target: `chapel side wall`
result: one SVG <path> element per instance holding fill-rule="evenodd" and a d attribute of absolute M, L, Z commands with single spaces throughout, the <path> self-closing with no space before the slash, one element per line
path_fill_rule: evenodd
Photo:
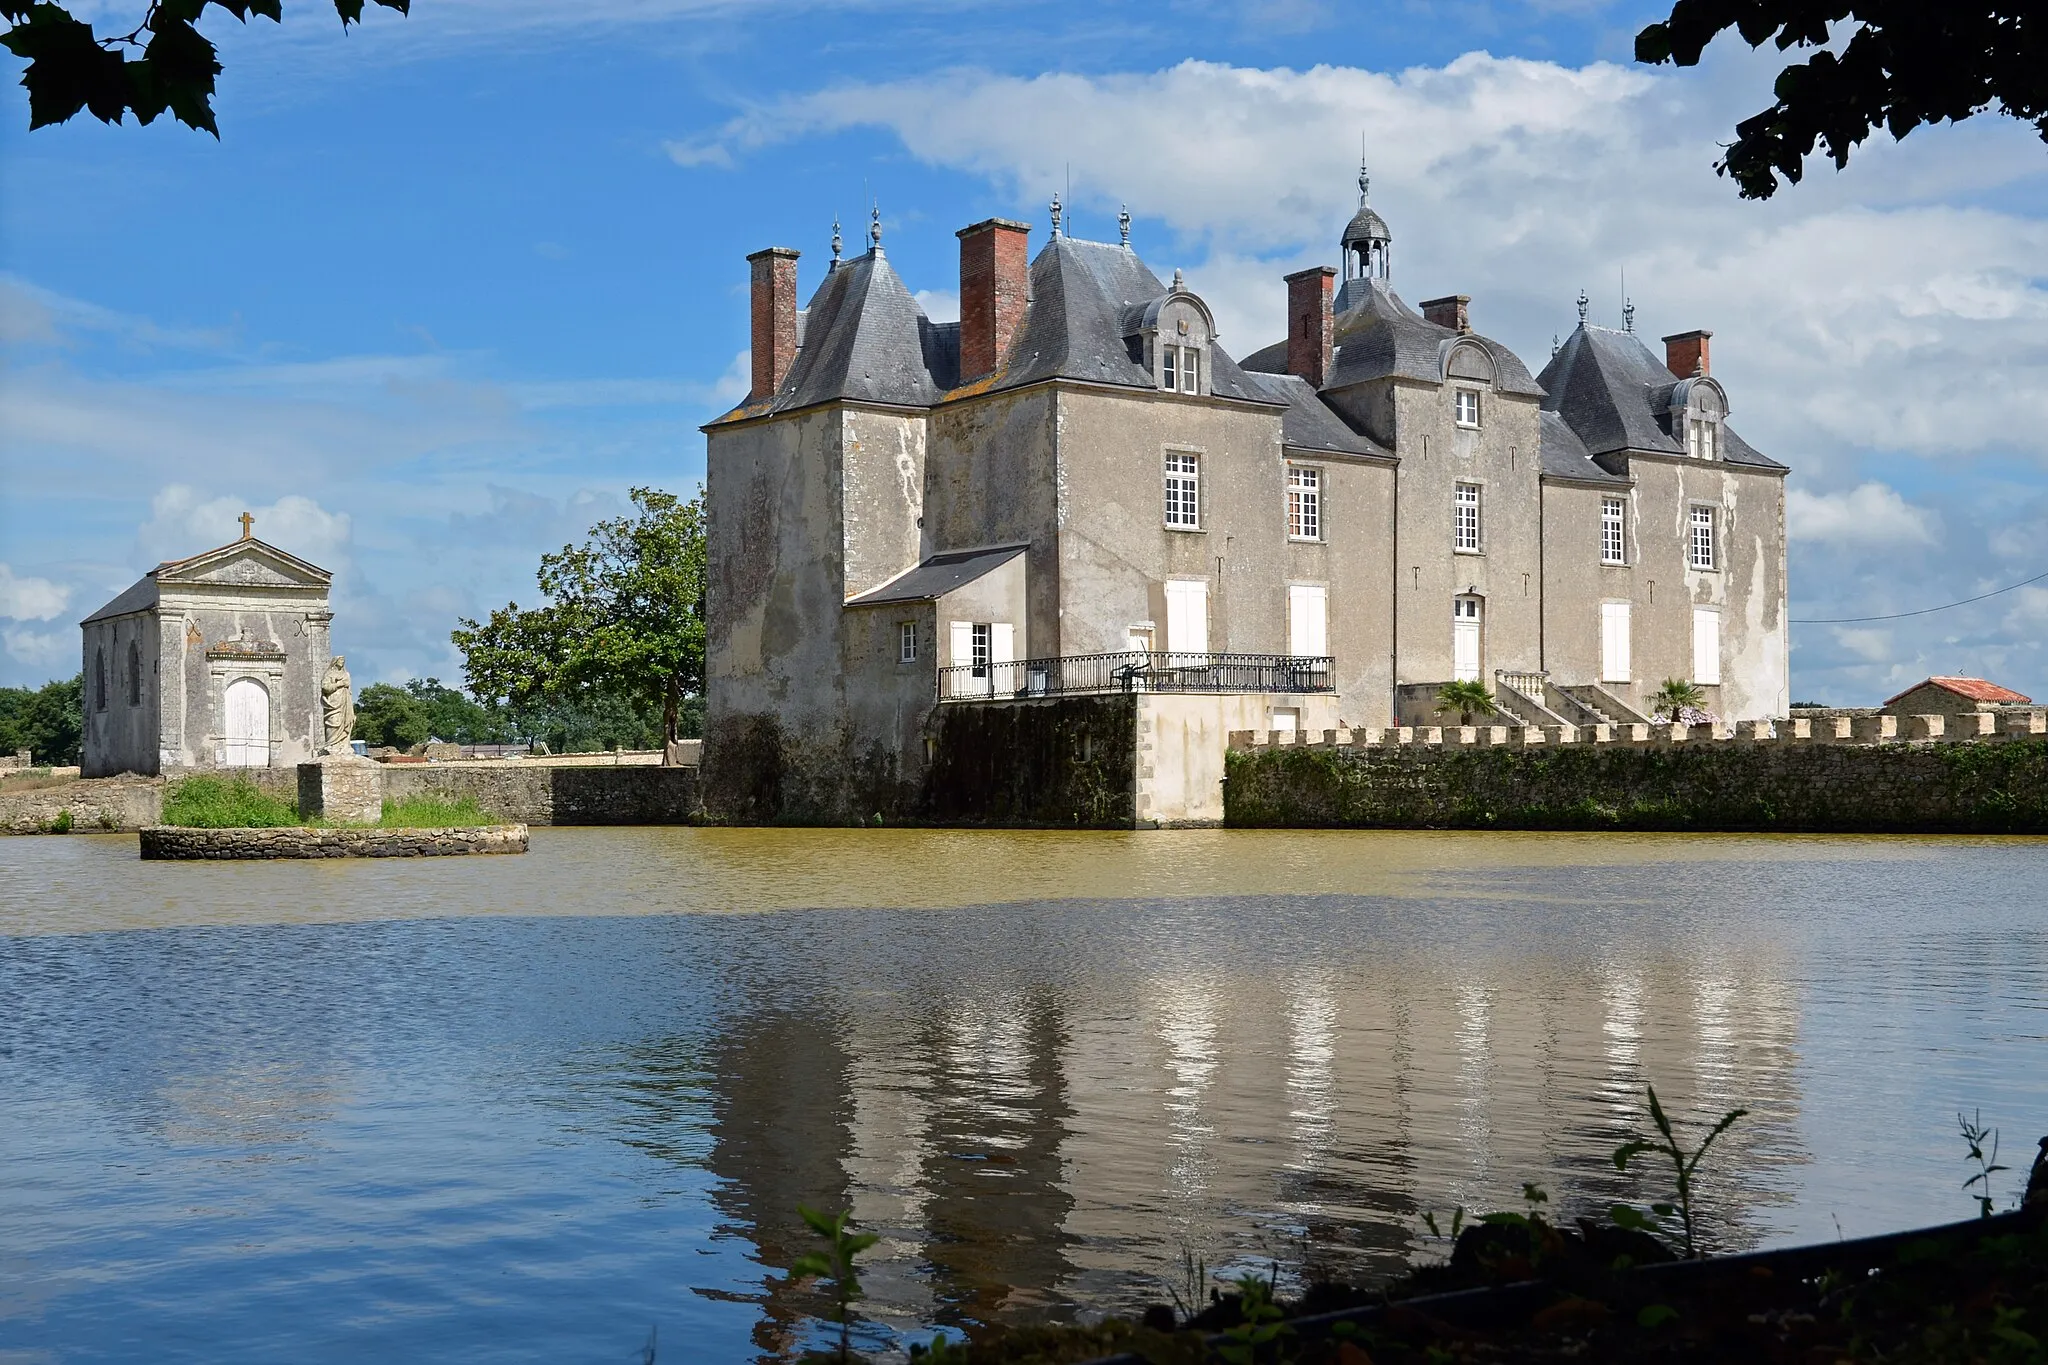
<path fill-rule="evenodd" d="M 100 777 L 128 773 L 153 776 L 159 771 L 157 738 L 159 641 L 154 612 L 138 612 L 92 622 L 82 629 L 83 659 L 81 777 Z M 98 671 L 104 669 L 106 706 L 98 706 Z M 137 700 L 131 705 L 131 680 Z"/>
<path fill-rule="evenodd" d="M 1703 687 L 1709 709 L 1726 721 L 1786 716 L 1789 707 L 1783 478 L 1715 462 L 1634 454 L 1629 459 L 1637 487 L 1632 516 L 1640 558 L 1632 661 L 1635 680 L 1632 702 L 1640 708 L 1665 678 L 1693 680 L 1693 609 L 1710 606 L 1721 614 L 1721 685 Z M 1691 568 L 1688 554 L 1689 518 L 1694 504 L 1716 508 L 1718 566 L 1710 571 Z"/>
<path fill-rule="evenodd" d="M 1009 544 L 1027 544 L 1028 633 L 1032 650 L 1041 656 L 1075 652 L 1062 646 L 1059 531 L 1062 505 L 1056 457 L 1056 406 L 1053 386 L 1041 386 L 951 401 L 935 409 L 929 419 L 921 557 L 948 551 Z"/>
<path fill-rule="evenodd" d="M 1491 690 L 1496 670 L 1537 670 L 1542 659 L 1542 509 L 1540 485 L 1539 399 L 1501 393 L 1481 381 L 1461 380 L 1443 384 L 1399 382 L 1392 385 L 1401 465 L 1399 492 L 1399 557 L 1395 577 L 1399 633 L 1398 682 L 1437 685 L 1453 676 L 1452 598 L 1470 592 L 1484 599 L 1480 678 Z M 1456 552 L 1453 538 L 1455 485 L 1464 481 L 1481 486 L 1481 551 Z M 1458 428 L 1453 411 L 1456 387 L 1478 387 L 1482 394 L 1482 424 L 1477 430 Z"/>
<path fill-rule="evenodd" d="M 1602 507 L 1607 498 L 1622 498 L 1625 508 L 1633 505 L 1633 490 L 1625 485 L 1599 486 L 1544 480 L 1541 485 L 1543 584 L 1543 667 L 1555 683 L 1570 685 L 1598 683 L 1630 702 L 1636 694 L 1630 683 L 1602 680 L 1602 605 L 1613 601 L 1630 604 L 1632 637 L 1640 611 L 1633 562 L 1615 565 L 1602 562 Z M 1633 517 L 1625 512 L 1625 548 L 1632 553 L 1638 541 Z M 1631 649 L 1631 674 L 1641 666 Z"/>
<path fill-rule="evenodd" d="M 840 668 L 846 544 L 840 506 L 843 413 L 835 407 L 707 432 L 707 579 L 706 716 L 702 766 L 705 806 L 712 818 L 744 821 L 831 820 L 844 816 L 838 780 L 845 739 Z"/>

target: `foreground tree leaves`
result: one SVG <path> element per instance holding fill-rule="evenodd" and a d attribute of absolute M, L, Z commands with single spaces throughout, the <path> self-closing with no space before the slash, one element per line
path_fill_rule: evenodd
<path fill-rule="evenodd" d="M 1743 198 L 1768 199 L 1783 181 L 1797 184 L 1818 143 L 1840 170 L 1855 146 L 1880 127 L 1899 139 L 1925 123 L 1962 120 L 1991 108 L 2035 125 L 2048 142 L 2048 4 L 2040 0 L 1677 0 L 1667 20 L 1644 27 L 1635 40 L 1638 62 L 1694 66 L 1713 39 L 1732 27 L 1753 48 L 1773 41 L 1778 49 L 1822 48 L 1808 60 L 1784 67 L 1775 84 L 1775 104 L 1736 125 L 1736 139 L 1715 169 L 1735 181 Z M 1854 25 L 1847 42 L 1835 50 L 1838 26 Z"/>
<path fill-rule="evenodd" d="M 281 0 L 151 0 L 139 24 L 129 33 L 100 37 L 90 25 L 51 1 L 0 0 L 0 12 L 12 25 L 0 38 L 0 44 L 28 63 L 20 81 L 29 96 L 31 130 L 67 121 L 83 109 L 107 124 L 119 123 L 130 112 L 145 126 L 167 110 L 184 124 L 219 136 L 211 103 L 222 68 L 213 45 L 196 26 L 210 4 L 246 23 L 251 14 L 281 23 Z M 332 0 L 344 28 L 360 20 L 365 0 Z M 377 5 L 408 13 L 410 0 L 376 0 Z M 138 49 L 140 56 L 124 56 L 125 49 Z"/>

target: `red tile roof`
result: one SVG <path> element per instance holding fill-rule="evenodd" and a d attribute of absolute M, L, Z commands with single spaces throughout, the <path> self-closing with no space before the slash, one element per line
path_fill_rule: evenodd
<path fill-rule="evenodd" d="M 1970 701 L 1990 703 L 2031 703 L 2031 698 L 2017 692 L 1982 679 L 1963 677 L 1938 677 L 1931 677 L 1888 700 L 1885 705 L 1890 706 L 1922 687 L 1933 686 L 1952 692 Z"/>

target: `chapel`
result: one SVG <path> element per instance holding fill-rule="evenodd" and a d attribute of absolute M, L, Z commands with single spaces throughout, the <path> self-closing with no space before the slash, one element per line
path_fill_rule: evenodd
<path fill-rule="evenodd" d="M 331 573 L 253 536 L 253 516 L 243 513 L 241 538 L 220 547 L 161 563 L 83 622 L 83 777 L 160 773 L 194 769 L 288 767 L 315 757 L 324 740 L 321 687 L 330 663 Z"/>

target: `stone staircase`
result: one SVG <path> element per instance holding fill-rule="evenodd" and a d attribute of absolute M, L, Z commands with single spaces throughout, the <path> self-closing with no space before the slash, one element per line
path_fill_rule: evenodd
<path fill-rule="evenodd" d="M 1570 718 L 1575 724 L 1647 724 L 1651 719 L 1596 683 L 1570 685 L 1553 685 L 1551 690 L 1568 704 L 1560 710 L 1575 710 L 1584 714 Z"/>

